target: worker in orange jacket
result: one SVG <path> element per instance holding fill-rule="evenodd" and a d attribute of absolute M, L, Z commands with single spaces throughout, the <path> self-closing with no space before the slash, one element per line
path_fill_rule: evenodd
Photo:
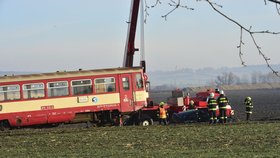
<path fill-rule="evenodd" d="M 167 116 L 168 114 L 164 107 L 164 102 L 162 102 L 158 105 L 160 105 L 159 108 L 159 122 L 160 126 L 162 121 L 164 125 L 167 125 Z"/>

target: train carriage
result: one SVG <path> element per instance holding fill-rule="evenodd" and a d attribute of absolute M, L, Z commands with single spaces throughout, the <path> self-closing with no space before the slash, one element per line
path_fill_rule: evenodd
<path fill-rule="evenodd" d="M 121 117 L 125 115 L 129 116 L 139 111 L 147 105 L 148 92 L 147 91 L 145 76 L 141 67 L 135 67 L 133 68 L 118 68 L 94 70 L 84 70 L 65 72 L 46 73 L 25 75 L 7 76 L 0 77 L 0 119 L 1 127 L 15 127 L 46 124 L 56 124 L 64 122 L 78 122 L 89 121 L 95 123 L 108 123 L 119 124 Z"/>

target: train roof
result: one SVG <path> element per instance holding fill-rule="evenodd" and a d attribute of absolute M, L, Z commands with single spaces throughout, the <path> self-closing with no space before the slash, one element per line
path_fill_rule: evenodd
<path fill-rule="evenodd" d="M 23 81 L 34 80 L 53 79 L 64 78 L 79 77 L 86 76 L 103 75 L 118 74 L 136 72 L 140 72 L 142 71 L 142 67 L 122 68 L 118 67 L 120 68 L 115 68 L 99 69 L 87 70 L 67 71 L 60 71 L 49 73 L 40 73 L 32 74 L 16 75 L 6 76 L 8 75 L 2 76 L 0 78 L 0 83 L 3 82 L 10 82 Z"/>

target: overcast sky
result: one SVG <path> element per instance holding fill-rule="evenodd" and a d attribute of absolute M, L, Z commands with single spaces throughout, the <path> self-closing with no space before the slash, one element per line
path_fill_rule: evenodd
<path fill-rule="evenodd" d="M 87 69 L 118 67 L 122 66 L 124 50 L 127 32 L 127 24 L 131 0 L 0 0 L 0 52 L 1 56 L 0 71 L 40 71 L 75 70 L 80 68 Z M 192 11 L 181 9 L 177 10 L 165 20 L 160 16 L 168 12 L 171 8 L 164 4 L 149 10 L 149 14 L 145 28 L 145 36 L 147 71 L 160 70 L 172 70 L 184 68 L 225 67 L 233 67 L 240 66 L 237 45 L 239 44 L 240 28 L 217 14 L 207 3 L 188 0 L 187 5 L 196 9 Z M 276 13 L 275 5 L 271 4 L 265 5 L 263 0 L 215 0 L 223 6 L 222 11 L 242 24 L 247 27 L 253 26 L 253 30 L 263 30 L 280 31 L 280 16 Z M 256 35 L 256 39 L 265 54 L 272 59 L 272 64 L 280 64 L 280 36 L 266 35 Z M 248 35 L 244 33 L 244 59 L 248 65 L 265 64 L 262 60 Z M 139 58 L 135 57 L 135 63 L 139 64 Z M 151 4 L 155 0 L 146 0 Z M 135 46 L 140 47 L 138 41 Z M 139 38 L 139 33 L 135 36 Z"/>

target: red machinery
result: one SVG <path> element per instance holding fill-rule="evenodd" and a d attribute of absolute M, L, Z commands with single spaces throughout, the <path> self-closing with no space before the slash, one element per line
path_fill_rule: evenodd
<path fill-rule="evenodd" d="M 168 108 L 170 113 L 178 112 L 183 111 L 183 109 L 184 105 L 187 109 L 191 108 L 189 106 L 190 99 L 194 101 L 195 108 L 203 109 L 207 108 L 207 99 L 211 92 L 215 93 L 215 98 L 216 98 L 220 95 L 218 91 L 210 90 L 205 91 L 207 92 L 199 92 L 195 95 L 197 96 L 192 97 L 188 95 L 184 96 L 182 91 L 180 90 L 176 90 L 171 93 L 173 94 L 171 100 L 173 100 L 173 104 L 169 102 L 168 101 L 168 106 L 165 107 Z M 125 50 L 124 57 L 123 66 L 126 67 L 133 67 L 133 58 L 135 51 L 139 51 L 135 47 L 135 36 L 136 32 L 137 20 L 139 9 L 140 4 L 143 4 L 143 1 L 137 0 L 132 0 L 131 6 L 130 17 L 128 32 Z M 152 105 L 142 109 L 143 111 L 148 112 L 151 117 L 151 118 L 156 119 L 155 115 L 155 111 L 158 109 L 158 105 L 154 106 L 153 105 L 154 104 L 149 104 L 147 105 Z M 232 116 L 234 113 L 233 109 L 232 111 L 230 105 L 228 105 L 227 116 Z M 145 68 L 145 62 L 144 58 L 141 58 L 140 66 L 142 66 L 145 73 L 146 66 Z M 141 50 L 142 48 L 141 53 L 144 53 L 144 47 L 142 44 Z M 217 110 L 217 117 L 219 114 L 219 110 Z M 143 33 L 143 27 L 142 30 L 142 36 L 144 36 Z M 143 39 L 141 39 L 141 42 L 144 43 Z M 153 101 L 148 101 L 148 103 L 152 102 Z M 148 100 L 152 100 L 149 97 Z M 175 103 L 174 105 L 174 101 L 175 99 Z M 140 9 L 143 9 L 143 5 L 142 8 Z M 142 21 L 140 22 L 143 22 L 143 18 Z M 143 10 L 142 13 L 143 15 Z"/>
<path fill-rule="evenodd" d="M 123 64 L 123 67 L 133 67 L 133 59 L 135 52 L 140 50 L 137 48 L 135 48 L 135 39 L 137 24 L 138 15 L 140 3 L 140 0 L 132 0 L 131 3 L 131 7 L 129 20 L 128 25 L 127 39 L 125 48 Z M 145 59 L 141 57 L 140 66 L 142 66 L 145 73 L 146 68 L 145 63 Z M 141 46 L 141 53 L 144 53 L 144 46 Z M 143 45 L 143 38 L 141 41 Z M 142 20 L 141 23 L 143 23 L 143 19 L 140 20 Z M 143 33 L 143 29 L 142 27 L 142 31 Z M 141 2 L 142 4 L 143 5 L 143 2 Z M 143 6 L 142 7 L 143 10 Z M 142 35 L 143 37 L 143 34 Z"/>
<path fill-rule="evenodd" d="M 139 11 L 140 3 L 141 5 L 141 33 L 141 38 L 140 61 L 140 65 L 143 69 L 144 74 L 146 71 L 146 64 L 144 54 L 144 26 L 143 22 L 144 22 L 143 0 L 131 0 L 131 4 L 130 15 L 128 25 L 127 38 L 125 48 L 123 63 L 123 67 L 133 67 L 134 62 L 133 59 L 135 52 L 135 51 L 139 51 L 139 49 L 135 47 L 135 39 L 137 24 L 138 15 Z M 144 119 L 147 120 L 157 120 L 157 111 L 159 107 L 159 105 L 155 105 L 150 97 L 147 100 L 148 106 L 142 109 L 142 113 L 146 115 L 146 117 L 151 118 L 149 119 Z M 144 75 L 146 83 L 146 88 L 149 89 L 149 81 L 147 81 L 147 77 L 148 76 Z M 145 121 L 142 124 L 147 125 L 152 123 L 152 121 L 149 122 Z M 170 107 L 167 105 L 163 106 L 167 109 Z"/>
<path fill-rule="evenodd" d="M 217 88 L 216 90 L 209 89 L 206 91 L 196 93 L 196 95 L 192 97 L 188 94 L 186 95 L 185 96 L 183 91 L 179 89 L 177 89 L 172 92 L 172 97 L 168 99 L 168 104 L 170 104 L 170 111 L 177 113 L 185 110 L 183 109 L 186 108 L 186 110 L 190 109 L 190 108 L 189 104 L 191 100 L 194 101 L 194 108 L 197 109 L 203 109 L 208 108 L 207 106 L 207 102 L 208 98 L 210 95 L 210 93 L 214 93 L 214 98 L 217 98 L 221 95 L 220 94 Z M 234 109 L 233 111 L 230 105 L 228 105 L 227 108 L 227 116 L 230 117 L 233 115 L 234 115 Z M 217 110 L 217 116 L 219 116 L 219 110 Z"/>
<path fill-rule="evenodd" d="M 137 51 L 140 49 L 135 48 L 135 36 L 136 32 L 137 20 L 139 9 L 140 3 L 144 3 L 139 0 L 132 0 L 131 6 L 130 15 L 127 38 L 125 50 L 124 55 L 123 67 L 133 67 L 133 58 L 135 51 Z M 195 97 L 191 97 L 188 95 L 184 97 L 183 97 L 181 90 L 175 90 L 177 91 L 173 91 L 173 98 L 170 98 L 173 100 L 173 104 L 169 102 L 168 106 L 165 107 L 168 108 L 171 113 L 183 111 L 183 109 L 184 105 L 188 110 L 190 100 L 193 100 L 196 108 L 207 108 L 207 99 L 210 93 L 214 92 L 216 98 L 220 95 L 217 91 L 209 90 L 205 92 L 201 92 L 197 93 Z M 149 117 L 150 116 L 154 119 L 156 119 L 155 115 L 155 111 L 158 109 L 158 105 L 154 106 L 148 106 L 147 108 L 143 108 L 142 110 L 149 113 Z M 142 66 L 145 73 L 146 66 L 145 68 L 145 62 L 144 58 L 141 58 L 140 66 Z M 233 114 L 233 110 L 231 110 L 231 106 L 229 104 L 227 112 L 228 116 L 234 115 Z M 141 47 L 141 53 L 144 53 L 144 47 Z M 176 104 L 174 104 L 174 99 L 176 100 Z M 140 42 L 144 43 L 143 39 L 141 39 L 142 41 Z M 219 113 L 218 109 L 217 111 L 217 115 Z M 143 6 L 141 6 L 142 8 L 143 10 Z M 178 104 L 178 103 L 182 105 L 178 105 Z M 169 104 L 170 104 L 170 108 L 169 108 Z M 140 22 L 143 22 L 143 18 L 142 21 Z M 150 97 L 149 100 L 151 100 Z M 142 30 L 143 32 L 143 27 Z M 150 102 L 152 101 L 147 101 Z"/>
<path fill-rule="evenodd" d="M 138 14 L 139 10 L 140 0 L 132 0 L 131 5 L 130 16 L 128 24 L 129 24 L 128 27 L 127 38 L 124 55 L 123 66 L 124 67 L 133 67 L 133 59 L 135 51 L 139 51 L 137 50 L 139 49 L 135 48 L 135 37 L 137 24 Z"/>

